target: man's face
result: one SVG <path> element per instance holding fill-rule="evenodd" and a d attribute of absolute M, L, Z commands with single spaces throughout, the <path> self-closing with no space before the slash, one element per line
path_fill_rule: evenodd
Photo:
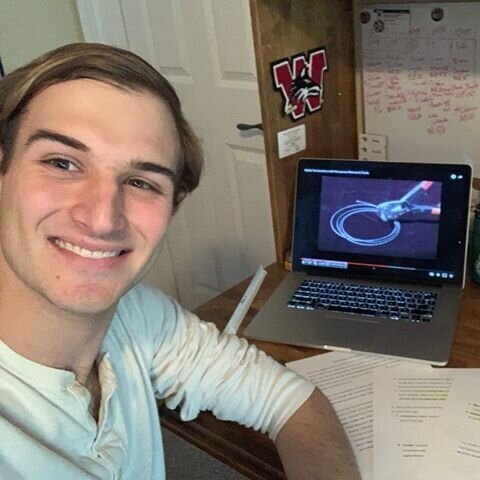
<path fill-rule="evenodd" d="M 156 257 L 171 216 L 174 190 L 174 178 L 179 150 L 179 142 L 172 115 L 161 101 L 149 94 L 122 90 L 100 82 L 81 79 L 50 86 L 30 102 L 20 124 L 9 169 L 0 180 L 0 273 L 14 293 L 31 292 L 62 310 L 81 315 L 100 313 L 112 307 L 121 296 L 141 278 Z"/>

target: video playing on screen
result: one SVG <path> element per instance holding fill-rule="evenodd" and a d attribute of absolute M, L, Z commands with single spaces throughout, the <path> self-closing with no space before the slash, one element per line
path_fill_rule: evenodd
<path fill-rule="evenodd" d="M 437 255 L 442 186 L 441 182 L 425 180 L 394 180 L 336 177 L 324 176 L 322 180 L 318 242 L 318 250 L 344 253 L 367 254 L 420 259 L 435 259 Z"/>

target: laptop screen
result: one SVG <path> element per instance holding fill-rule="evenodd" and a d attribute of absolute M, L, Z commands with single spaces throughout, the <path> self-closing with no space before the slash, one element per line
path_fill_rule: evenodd
<path fill-rule="evenodd" d="M 302 159 L 298 164 L 295 213 L 293 257 L 294 271 L 309 271 L 314 274 L 339 273 L 398 280 L 461 284 L 463 280 L 471 180 L 471 166 L 458 164 L 445 164 L 374 162 L 352 160 Z"/>

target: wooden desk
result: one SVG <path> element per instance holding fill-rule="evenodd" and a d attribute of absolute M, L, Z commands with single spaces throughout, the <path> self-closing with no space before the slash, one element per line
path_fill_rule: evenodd
<path fill-rule="evenodd" d="M 232 467 L 250 479 L 285 479 L 281 463 L 273 443 L 264 435 L 230 422 L 221 422 L 208 413 L 202 413 L 196 420 L 189 422 L 182 422 L 177 414 L 160 405 L 159 409 L 163 426 Z M 469 283 L 465 290 L 453 347 L 448 367 L 480 367 L 480 286 Z M 248 279 L 198 308 L 196 312 L 203 320 L 215 323 L 222 330 L 248 285 Z M 240 331 L 240 335 L 259 309 L 287 273 L 277 264 L 268 267 L 269 273 L 245 319 Z M 255 341 L 256 345 L 282 363 L 300 359 L 321 353 L 323 350 L 290 346 L 265 342 Z"/>

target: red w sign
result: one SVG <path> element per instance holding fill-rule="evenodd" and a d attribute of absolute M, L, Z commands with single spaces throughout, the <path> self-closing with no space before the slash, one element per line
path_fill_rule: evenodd
<path fill-rule="evenodd" d="M 312 113 L 322 108 L 323 100 L 323 81 L 324 73 L 327 69 L 326 52 L 326 48 L 319 48 L 308 53 L 308 61 L 305 54 L 299 54 L 292 57 L 291 60 L 285 59 L 272 63 L 272 72 L 275 89 L 282 92 L 284 100 L 284 105 L 283 110 L 286 115 L 290 115 L 293 120 L 297 120 L 305 116 L 306 113 Z"/>

